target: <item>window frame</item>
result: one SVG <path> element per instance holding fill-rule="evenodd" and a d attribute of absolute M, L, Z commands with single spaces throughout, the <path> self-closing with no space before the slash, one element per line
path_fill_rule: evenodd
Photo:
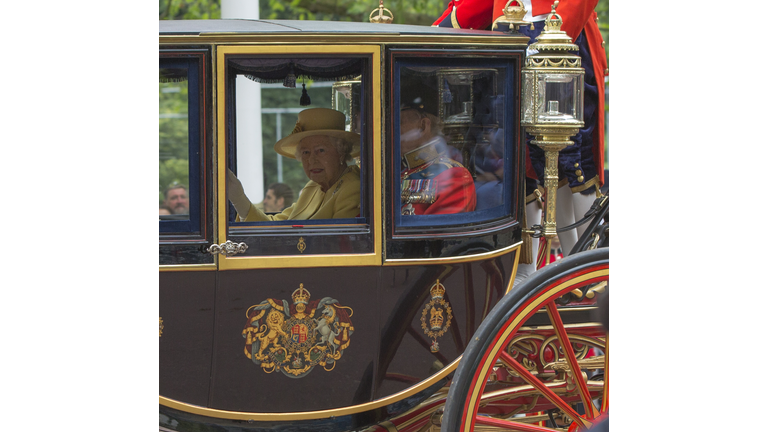
<path fill-rule="evenodd" d="M 506 228 L 517 223 L 521 196 L 520 185 L 515 184 L 520 175 L 524 152 L 521 142 L 520 119 L 515 116 L 521 93 L 519 67 L 521 60 L 520 52 L 505 52 L 482 50 L 454 49 L 448 50 L 392 49 L 389 56 L 392 87 L 390 97 L 391 139 L 388 143 L 389 175 L 388 194 L 391 198 L 388 207 L 392 210 L 388 217 L 390 229 L 389 235 L 393 239 L 414 239 L 442 237 L 449 235 L 458 237 L 477 234 Z M 445 67 L 471 67 L 459 64 L 463 59 L 477 61 L 470 66 L 476 68 L 487 68 L 506 69 L 504 88 L 505 92 L 504 109 L 507 114 L 505 128 L 505 169 L 504 190 L 512 193 L 505 197 L 502 209 L 495 208 L 465 213 L 445 215 L 418 215 L 410 216 L 414 223 L 403 223 L 403 217 L 400 213 L 401 204 L 400 193 L 399 132 L 400 80 L 401 68 L 439 65 Z"/>
<path fill-rule="evenodd" d="M 217 135 L 219 144 L 217 151 L 218 168 L 218 234 L 222 242 L 232 238 L 236 243 L 244 239 L 264 240 L 269 239 L 274 242 L 304 241 L 308 245 L 311 239 L 320 238 L 319 243 L 331 236 L 365 236 L 370 239 L 371 250 L 354 253 L 326 253 L 282 247 L 280 254 L 261 254 L 249 256 L 222 256 L 219 260 L 219 269 L 239 269 L 293 267 L 321 267 L 345 265 L 379 265 L 382 259 L 381 224 L 381 123 L 377 120 L 381 115 L 381 86 L 380 45 L 271 45 L 267 46 L 220 46 L 217 50 L 217 120 L 219 124 Z M 356 56 L 366 58 L 368 83 L 364 83 L 370 97 L 364 96 L 365 117 L 370 125 L 363 132 L 363 140 L 371 140 L 366 150 L 370 160 L 361 162 L 361 215 L 367 215 L 367 222 L 346 219 L 341 224 L 330 221 L 314 221 L 239 223 L 235 228 L 229 225 L 228 216 L 230 204 L 226 199 L 226 168 L 230 162 L 229 135 L 235 132 L 231 129 L 228 117 L 231 108 L 227 61 L 230 56 L 241 56 L 288 57 L 292 55 L 306 57 Z"/>
<path fill-rule="evenodd" d="M 169 46 L 159 50 L 159 66 L 166 67 L 173 63 L 186 62 L 189 66 L 190 75 L 196 80 L 196 91 L 193 91 L 193 82 L 188 78 L 190 100 L 196 99 L 196 112 L 188 108 L 188 121 L 196 125 L 189 130 L 189 169 L 188 192 L 190 203 L 190 218 L 186 220 L 160 220 L 159 231 L 159 260 L 161 266 L 171 266 L 182 265 L 187 268 L 191 265 L 215 265 L 215 257 L 204 251 L 213 241 L 214 228 L 213 221 L 213 183 L 214 177 L 212 171 L 213 159 L 211 119 L 211 48 L 207 46 L 184 48 Z"/>
<path fill-rule="evenodd" d="M 159 63 L 160 69 L 167 68 L 187 69 L 188 100 L 187 105 L 188 115 L 187 119 L 188 137 L 188 178 L 187 191 L 190 204 L 189 213 L 189 218 L 184 220 L 160 220 L 159 228 L 160 234 L 177 234 L 181 233 L 196 234 L 201 233 L 201 202 L 200 198 L 201 192 L 200 178 L 201 170 L 201 147 L 204 142 L 201 114 L 203 103 L 201 72 L 202 60 L 199 56 L 163 56 L 162 51 Z"/>

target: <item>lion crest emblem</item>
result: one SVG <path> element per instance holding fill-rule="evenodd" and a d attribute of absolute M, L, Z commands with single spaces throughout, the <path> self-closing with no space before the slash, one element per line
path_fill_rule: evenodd
<path fill-rule="evenodd" d="M 329 372 L 334 369 L 344 350 L 349 347 L 351 334 L 355 331 L 350 319 L 353 313 L 351 308 L 340 305 L 336 299 L 325 297 L 319 300 L 310 300 L 310 292 L 302 285 L 292 293 L 292 305 L 285 300 L 268 299 L 247 309 L 247 320 L 242 334 L 246 341 L 244 351 L 246 356 L 268 373 L 279 370 L 288 377 L 299 378 L 308 374 L 317 364 Z"/>

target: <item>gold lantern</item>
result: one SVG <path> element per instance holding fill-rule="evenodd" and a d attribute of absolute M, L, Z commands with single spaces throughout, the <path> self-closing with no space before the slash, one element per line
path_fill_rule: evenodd
<path fill-rule="evenodd" d="M 546 19 L 544 31 L 536 38 L 537 42 L 529 47 L 538 53 L 527 56 L 523 70 L 523 106 L 521 123 L 534 138 L 531 143 L 544 150 L 546 161 L 544 185 L 546 189 L 546 202 L 545 219 L 543 223 L 543 236 L 550 242 L 556 234 L 555 210 L 556 206 L 556 192 L 558 185 L 558 156 L 560 151 L 573 143 L 569 138 L 577 134 L 583 125 L 584 70 L 581 66 L 581 58 L 569 51 L 578 51 L 578 47 L 565 32 L 561 31 L 562 19 L 555 11 L 559 2 L 555 1 L 552 11 Z"/>

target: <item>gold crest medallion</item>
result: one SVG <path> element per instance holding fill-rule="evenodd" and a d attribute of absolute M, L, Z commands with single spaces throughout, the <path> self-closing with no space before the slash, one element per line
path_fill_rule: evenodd
<path fill-rule="evenodd" d="M 426 305 L 422 311 L 421 326 L 424 332 L 428 337 L 433 339 L 430 350 L 435 353 L 439 351 L 439 345 L 436 339 L 443 335 L 450 326 L 453 317 L 452 310 L 448 301 L 444 299 L 445 288 L 438 279 L 430 289 L 431 299 Z"/>

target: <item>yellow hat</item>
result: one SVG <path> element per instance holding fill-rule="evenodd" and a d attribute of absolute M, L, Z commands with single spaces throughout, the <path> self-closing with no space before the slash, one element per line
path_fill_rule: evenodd
<path fill-rule="evenodd" d="M 331 137 L 339 138 L 352 144 L 351 156 L 354 157 L 360 154 L 360 134 L 345 131 L 345 115 L 341 112 L 332 109 L 324 108 L 311 108 L 299 112 L 296 124 L 291 134 L 277 142 L 274 147 L 276 152 L 286 157 L 295 159 L 295 151 L 297 146 L 302 139 L 309 136 L 318 135 L 323 135 Z"/>

